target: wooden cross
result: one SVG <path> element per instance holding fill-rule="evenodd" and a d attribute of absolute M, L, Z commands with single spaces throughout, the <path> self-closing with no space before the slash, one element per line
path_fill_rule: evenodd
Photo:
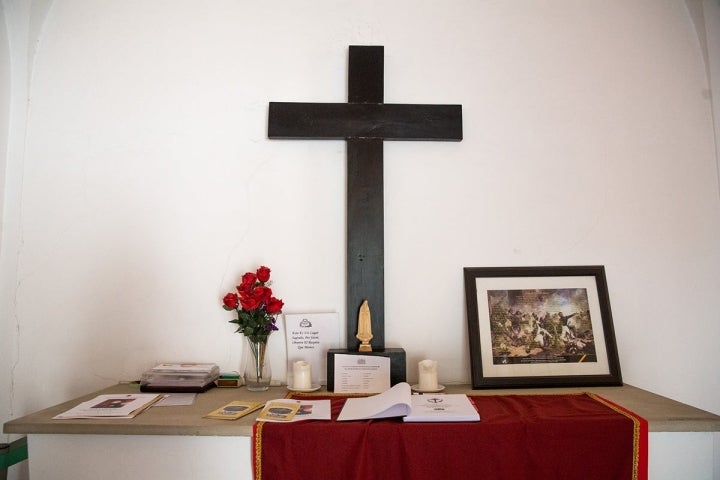
<path fill-rule="evenodd" d="M 268 138 L 345 139 L 347 146 L 347 349 L 356 348 L 359 342 L 356 338 L 358 310 L 364 299 L 368 300 L 372 315 L 373 347 L 384 348 L 384 240 L 383 207 L 383 140 L 462 140 L 462 106 L 455 105 L 384 104 L 384 46 L 349 46 L 348 103 L 303 103 L 269 102 Z"/>

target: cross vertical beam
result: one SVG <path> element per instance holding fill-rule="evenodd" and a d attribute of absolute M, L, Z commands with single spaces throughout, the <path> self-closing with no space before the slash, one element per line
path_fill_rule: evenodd
<path fill-rule="evenodd" d="M 359 343 L 356 338 L 358 314 L 363 300 L 367 299 L 370 307 L 373 338 L 370 344 L 380 348 L 385 346 L 384 327 L 384 243 L 383 140 L 378 138 L 349 137 L 347 141 L 347 292 L 346 300 L 347 310 L 347 347 L 352 348 Z M 384 52 L 381 46 L 358 47 L 350 45 L 349 52 L 348 85 L 348 103 L 384 104 Z"/>
<path fill-rule="evenodd" d="M 381 139 L 354 139 L 347 139 L 347 190 L 348 194 L 347 211 L 347 344 L 349 349 L 360 343 L 356 338 L 358 313 L 363 300 L 367 299 L 370 308 L 373 337 L 371 344 L 375 347 L 384 348 L 384 225 L 383 202 L 383 143 Z"/>

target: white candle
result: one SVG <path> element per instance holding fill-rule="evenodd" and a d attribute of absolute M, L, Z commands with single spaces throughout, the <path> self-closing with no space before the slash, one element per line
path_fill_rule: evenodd
<path fill-rule="evenodd" d="M 437 361 L 431 360 L 423 360 L 419 362 L 419 383 L 418 388 L 425 391 L 436 390 L 438 389 Z"/>
<path fill-rule="evenodd" d="M 311 389 L 312 385 L 311 364 L 306 361 L 301 360 L 293 362 L 293 387 L 296 389 Z"/>

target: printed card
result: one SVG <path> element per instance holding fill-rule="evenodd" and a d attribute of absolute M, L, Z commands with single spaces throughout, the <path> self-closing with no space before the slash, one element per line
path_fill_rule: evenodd
<path fill-rule="evenodd" d="M 261 408 L 264 404 L 260 402 L 255 402 L 233 401 L 224 406 L 209 413 L 205 418 L 228 420 L 235 420 Z"/>
<path fill-rule="evenodd" d="M 300 407 L 300 403 L 279 401 L 272 401 L 267 403 L 265 407 L 258 417 L 258 420 L 285 421 L 290 421 L 294 418 Z"/>

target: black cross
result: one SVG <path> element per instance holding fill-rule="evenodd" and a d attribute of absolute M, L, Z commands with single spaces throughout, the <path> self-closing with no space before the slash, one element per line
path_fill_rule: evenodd
<path fill-rule="evenodd" d="M 349 46 L 348 103 L 301 103 L 269 102 L 268 138 L 298 138 L 345 139 L 347 143 L 347 349 L 357 348 L 359 341 L 355 338 L 359 307 L 364 299 L 368 300 L 371 311 L 373 338 L 371 342 L 373 347 L 384 348 L 384 238 L 383 211 L 383 140 L 462 140 L 462 106 L 455 105 L 384 104 L 384 46 Z"/>

